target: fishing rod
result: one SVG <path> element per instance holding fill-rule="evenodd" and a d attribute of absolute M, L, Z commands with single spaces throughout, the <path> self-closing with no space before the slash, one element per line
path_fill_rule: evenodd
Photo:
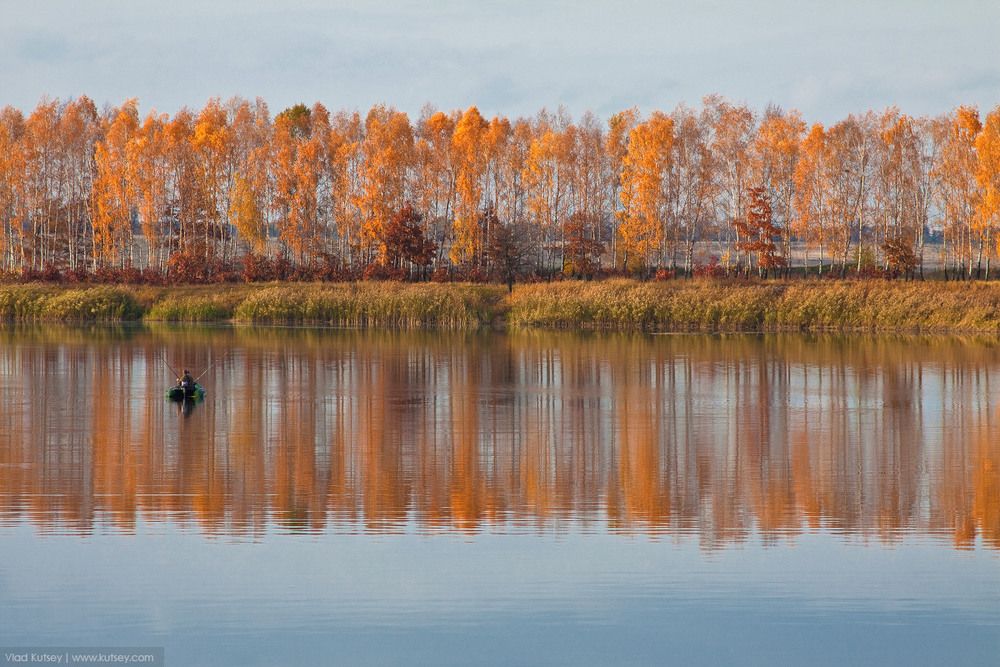
<path fill-rule="evenodd" d="M 165 357 L 161 352 L 160 355 L 159 355 L 161 359 L 170 371 L 174 374 L 175 378 L 180 378 L 180 376 L 170 365 L 167 361 Z"/>
<path fill-rule="evenodd" d="M 218 363 L 223 360 L 230 353 L 228 352 L 214 362 L 199 375 L 194 381 L 196 383 L 210 370 Z"/>

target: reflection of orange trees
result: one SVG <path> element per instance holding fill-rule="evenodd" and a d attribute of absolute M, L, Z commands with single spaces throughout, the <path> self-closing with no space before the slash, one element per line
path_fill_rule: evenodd
<path fill-rule="evenodd" d="M 985 437 L 979 440 L 976 447 L 973 474 L 973 492 L 972 515 L 980 530 L 985 544 L 995 549 L 1000 549 L 1000 452 L 995 444 L 995 438 Z"/>
<path fill-rule="evenodd" d="M 659 439 L 662 415 L 658 414 L 659 402 L 655 402 L 656 394 L 648 391 L 648 369 L 639 364 L 629 366 L 616 372 L 623 376 L 614 384 L 620 387 L 617 398 L 615 422 L 621 506 L 612 510 L 618 519 L 639 524 L 658 531 L 670 526 L 670 494 L 664 483 L 664 458 Z M 634 373 L 631 383 L 626 377 Z"/>
<path fill-rule="evenodd" d="M 361 465 L 360 475 L 361 500 L 363 504 L 363 517 L 368 527 L 374 529 L 399 529 L 406 520 L 409 509 L 409 495 L 399 429 L 399 417 L 390 410 L 388 393 L 393 390 L 391 379 L 387 375 L 388 369 L 378 364 L 365 364 L 358 369 L 359 380 L 356 389 L 358 427 L 353 432 L 358 441 Z"/>
<path fill-rule="evenodd" d="M 524 425 L 523 448 L 518 452 L 517 489 L 523 502 L 522 509 L 539 523 L 549 521 L 557 510 L 556 483 L 556 454 L 551 435 L 558 429 L 557 417 L 553 413 L 551 404 L 538 388 L 552 381 L 551 375 L 554 365 L 554 360 L 550 352 L 534 346 L 526 346 L 521 351 L 520 364 L 523 371 L 514 375 L 508 379 L 523 387 L 525 401 L 521 407 L 512 401 L 511 409 L 513 414 L 522 418 Z M 512 420 L 511 427 L 516 429 L 517 417 Z"/>
<path fill-rule="evenodd" d="M 173 478 L 174 493 L 178 499 L 185 499 L 180 508 L 180 516 L 189 517 L 198 523 L 208 533 L 226 532 L 227 528 L 228 511 L 226 480 L 226 471 L 217 457 L 216 440 L 213 436 L 205 438 L 194 435 L 187 423 L 181 422 L 177 444 L 179 469 Z"/>
<path fill-rule="evenodd" d="M 948 464 L 945 469 L 947 478 L 940 488 L 934 519 L 940 529 L 952 533 L 956 548 L 967 549 L 974 548 L 977 538 L 981 538 L 984 545 L 994 549 L 1000 549 L 1000 448 L 996 447 L 995 429 L 986 428 L 971 441 L 952 440 L 946 443 L 944 456 Z"/>
<path fill-rule="evenodd" d="M 480 432 L 478 391 L 479 386 L 477 369 L 469 358 L 453 360 L 451 378 L 454 388 L 450 395 L 450 426 L 452 442 L 452 466 L 450 483 L 451 489 L 450 500 L 455 528 L 464 532 L 476 530 L 482 523 L 489 504 L 485 488 L 484 462 L 480 456 L 478 436 Z"/>
<path fill-rule="evenodd" d="M 92 398 L 92 428 L 90 446 L 93 456 L 93 492 L 103 508 L 103 514 L 117 527 L 129 529 L 134 528 L 137 515 L 139 486 L 137 476 L 148 467 L 142 459 L 141 452 L 142 443 L 133 444 L 131 436 L 132 416 L 121 400 L 122 381 L 127 374 L 127 368 L 102 355 L 96 359 L 95 367 L 105 369 L 93 375 L 88 392 Z"/>
<path fill-rule="evenodd" d="M 270 505 L 268 498 L 266 447 L 260 446 L 259 434 L 265 432 L 267 424 L 259 407 L 261 390 L 264 385 L 264 375 L 259 365 L 246 362 L 243 374 L 236 379 L 232 400 L 229 406 L 228 444 L 232 471 L 228 478 L 231 503 L 230 530 L 237 533 L 251 532 L 262 524 Z"/>
<path fill-rule="evenodd" d="M 225 362 L 227 385 L 186 420 L 159 400 L 138 400 L 136 396 L 162 396 L 162 380 L 147 370 L 161 363 L 150 346 L 20 345 L 12 338 L 0 351 L 1 378 L 20 377 L 0 414 L 0 520 L 86 530 L 97 525 L 132 531 L 139 521 L 189 521 L 209 534 L 257 534 L 271 526 L 286 530 L 358 529 L 379 532 L 409 529 L 468 533 L 533 526 L 545 530 L 605 521 L 616 531 L 696 536 L 709 549 L 755 538 L 768 541 L 805 532 L 824 531 L 893 543 L 908 533 L 945 534 L 959 546 L 1000 549 L 1000 448 L 991 437 L 995 407 L 986 405 L 984 364 L 993 363 L 989 347 L 928 339 L 907 341 L 772 336 L 566 338 L 548 334 L 496 336 L 303 331 L 254 335 Z M 197 344 L 178 335 L 180 347 L 173 356 L 192 357 Z M 227 344 L 243 333 L 227 331 Z"/>
<path fill-rule="evenodd" d="M 311 397 L 318 395 L 316 371 L 305 361 L 289 360 L 285 367 L 285 380 L 277 389 L 288 396 L 283 403 L 283 409 L 275 415 L 268 443 L 276 453 L 268 463 L 270 482 L 269 488 L 273 498 L 271 509 L 277 523 L 292 530 L 322 528 L 324 495 L 321 491 L 322 478 L 317 467 L 316 454 L 317 430 L 317 404 Z"/>
<path fill-rule="evenodd" d="M 780 362 L 780 354 L 754 357 L 748 364 L 750 375 L 742 378 L 743 384 L 736 393 L 740 416 L 736 431 L 748 437 L 739 448 L 746 451 L 743 468 L 739 472 L 738 478 L 748 485 L 748 493 L 759 531 L 770 539 L 776 535 L 800 530 L 800 520 L 791 477 L 791 461 L 787 431 L 791 418 L 788 413 L 788 366 Z"/>

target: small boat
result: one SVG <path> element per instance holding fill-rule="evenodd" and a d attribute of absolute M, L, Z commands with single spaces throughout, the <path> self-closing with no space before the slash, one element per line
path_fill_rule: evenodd
<path fill-rule="evenodd" d="M 203 398 L 205 394 L 205 389 L 199 383 L 194 383 L 192 387 L 185 387 L 178 385 L 173 386 L 167 389 L 166 394 L 167 398 L 171 400 L 198 400 Z"/>

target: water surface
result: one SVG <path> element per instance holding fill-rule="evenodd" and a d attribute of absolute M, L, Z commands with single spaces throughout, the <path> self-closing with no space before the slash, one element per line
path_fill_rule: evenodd
<path fill-rule="evenodd" d="M 819 663 L 990 664 L 1000 650 L 1000 384 L 1000 348 L 989 340 L 776 335 L 613 336 L 541 333 L 451 334 L 267 328 L 101 328 L 7 327 L 0 334 L 0 646 L 165 646 L 167 664 L 469 664 Z M 183 366 L 200 376 L 209 396 L 201 403 L 170 403 L 163 392 Z"/>

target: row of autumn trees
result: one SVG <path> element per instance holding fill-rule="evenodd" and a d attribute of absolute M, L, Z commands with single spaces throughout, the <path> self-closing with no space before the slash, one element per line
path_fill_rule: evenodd
<path fill-rule="evenodd" d="M 1000 105 L 981 119 L 978 109 L 964 106 L 939 117 L 912 118 L 895 109 L 852 115 L 830 126 L 806 123 L 798 111 L 769 107 L 763 113 L 712 95 L 698 109 L 681 104 L 670 113 L 623 111 L 603 122 L 590 112 L 575 122 L 564 110 L 518 119 L 484 118 L 476 107 L 446 113 L 426 107 L 417 120 L 383 104 L 362 113 L 298 105 L 273 116 L 263 100 L 212 99 L 199 111 L 141 115 L 136 99 L 99 111 L 91 100 L 43 100 L 27 117 L 10 106 L 0 111 L 0 268 L 7 275 L 144 270 L 186 279 L 209 279 L 213 272 L 279 266 L 296 275 L 425 275 L 436 270 L 464 276 L 558 271 L 589 276 L 601 271 L 696 271 L 710 259 L 715 270 L 767 271 L 794 262 L 819 267 L 913 270 L 929 259 L 967 277 L 988 270 L 1000 244 Z"/>

